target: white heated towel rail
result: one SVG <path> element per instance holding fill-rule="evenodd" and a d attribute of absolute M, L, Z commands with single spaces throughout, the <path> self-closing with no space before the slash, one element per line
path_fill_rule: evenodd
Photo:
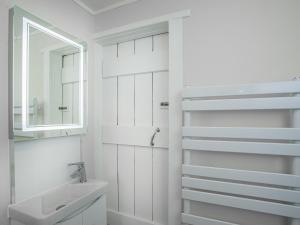
<path fill-rule="evenodd" d="M 234 223 L 192 215 L 190 211 L 190 201 L 194 201 L 242 209 L 287 217 L 291 219 L 290 225 L 300 225 L 300 97 L 300 80 L 295 81 L 231 86 L 193 87 L 184 89 L 182 107 L 184 115 L 184 119 L 182 147 L 184 152 L 184 162 L 182 168 L 182 197 L 184 201 L 182 219 L 183 224 L 200 225 L 238 225 Z M 292 110 L 292 116 L 293 128 L 264 128 L 242 127 L 192 127 L 190 123 L 191 117 L 191 112 L 196 111 L 254 110 L 281 110 L 283 109 Z M 191 151 L 203 151 L 271 155 L 288 156 L 293 158 L 292 174 L 285 174 L 202 166 L 191 165 Z"/>

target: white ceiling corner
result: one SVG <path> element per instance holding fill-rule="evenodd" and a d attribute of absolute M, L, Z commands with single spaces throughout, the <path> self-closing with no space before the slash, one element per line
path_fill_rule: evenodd
<path fill-rule="evenodd" d="M 141 0 L 72 0 L 76 3 L 82 8 L 91 14 L 94 15 L 109 11 L 132 3 L 140 1 Z"/>

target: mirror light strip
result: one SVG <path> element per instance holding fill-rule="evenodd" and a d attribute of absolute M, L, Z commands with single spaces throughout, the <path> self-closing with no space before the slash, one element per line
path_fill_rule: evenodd
<path fill-rule="evenodd" d="M 78 129 L 83 128 L 84 115 L 83 114 L 83 99 L 84 101 L 83 94 L 84 90 L 83 89 L 83 76 L 84 70 L 83 72 L 84 49 L 83 45 L 77 43 L 55 32 L 32 21 L 25 17 L 23 17 L 23 23 L 22 46 L 22 131 L 42 131 L 51 130 L 74 129 Z M 72 45 L 80 49 L 80 81 L 79 90 L 80 94 L 79 111 L 80 115 L 79 120 L 79 125 L 64 125 L 46 126 L 42 126 L 30 127 L 28 119 L 28 108 L 29 104 L 28 99 L 28 83 L 29 69 L 27 65 L 28 64 L 29 52 L 28 53 L 29 47 L 29 25 L 48 34 L 54 37 Z"/>

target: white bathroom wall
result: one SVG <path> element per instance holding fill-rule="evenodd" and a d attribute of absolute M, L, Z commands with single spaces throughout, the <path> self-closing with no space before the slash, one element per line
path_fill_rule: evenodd
<path fill-rule="evenodd" d="M 8 75 L 7 77 L 8 69 L 8 60 L 7 56 L 8 48 L 7 50 L 8 42 L 8 2 L 4 1 L 0 1 L 0 28 L 1 32 L 0 39 L 0 75 L 1 79 L 0 86 L 0 107 L 1 105 L 0 114 L 0 180 L 0 225 L 8 225 L 8 222 L 6 214 L 7 204 L 8 206 L 10 198 L 9 171 L 9 151 L 8 128 Z"/>
<path fill-rule="evenodd" d="M 9 150 L 8 141 L 8 79 L 7 66 L 8 58 L 7 54 L 8 38 L 8 13 L 9 7 L 16 3 L 21 7 L 59 27 L 69 33 L 79 37 L 88 41 L 89 47 L 92 47 L 93 43 L 88 39 L 93 31 L 94 22 L 93 17 L 86 12 L 71 0 L 64 1 L 56 0 L 44 0 L 40 1 L 30 0 L 18 0 L 14 1 L 0 0 L 0 27 L 1 31 L 0 42 L 0 74 L 1 78 L 0 91 L 0 102 L 1 106 L 0 117 L 0 175 L 1 179 L 0 186 L 0 225 L 8 225 L 6 210 L 9 202 L 9 195 L 10 191 L 9 182 L 9 161 L 8 156 Z M 49 139 L 17 144 L 17 150 L 24 144 L 27 145 L 26 149 L 30 149 L 31 153 L 41 151 L 47 146 L 54 150 L 64 146 L 66 151 L 64 153 L 57 151 L 51 154 L 53 162 L 71 158 L 80 154 L 79 147 L 80 141 L 79 137 Z M 82 157 L 87 163 L 88 170 L 87 170 L 89 177 L 93 176 L 93 123 L 90 122 L 91 126 L 87 135 L 81 138 L 81 143 Z M 92 61 L 89 65 L 89 79 L 93 79 L 92 71 L 94 70 Z M 39 154 L 30 159 L 34 162 L 44 158 Z M 93 110 L 89 110 L 89 118 L 93 117 Z M 91 48 L 89 52 L 89 59 L 93 54 Z M 91 86 L 89 90 L 91 96 L 93 90 Z M 55 177 L 58 170 L 55 170 L 55 174 L 51 175 Z M 63 168 L 62 172 L 69 169 Z M 92 96 L 88 101 L 92 101 Z M 92 103 L 88 105 L 92 108 Z M 46 185 L 45 188 L 51 187 Z M 74 149 L 75 144 L 76 148 Z"/>
<path fill-rule="evenodd" d="M 106 13 L 100 14 L 96 17 L 96 30 L 101 31 L 134 22 L 190 8 L 193 16 L 184 20 L 184 85 L 195 86 L 234 84 L 290 80 L 300 73 L 300 13 L 300 2 L 295 0 L 282 1 L 278 0 L 247 0 L 243 1 L 235 0 L 204 0 L 194 1 L 168 0 L 163 1 L 155 0 L 151 1 L 142 1 Z M 246 156 L 238 154 L 208 153 L 192 154 L 192 164 L 243 169 L 289 173 L 290 162 L 288 158 L 251 155 Z M 192 116 L 192 126 L 230 126 L 285 127 L 289 126 L 289 112 L 267 112 L 259 113 L 248 112 L 236 113 L 229 112 L 213 113 L 204 113 Z M 200 203 L 192 203 L 191 211 L 195 214 L 246 225 L 260 224 L 269 225 L 287 225 L 286 218 L 248 211 Z"/>
<path fill-rule="evenodd" d="M 68 167 L 68 163 L 80 161 L 80 138 L 73 136 L 73 137 L 61 138 L 55 138 L 40 140 L 29 142 L 22 142 L 15 144 L 15 162 L 16 202 L 21 201 L 43 191 L 47 190 L 71 180 L 70 175 L 77 167 Z"/>

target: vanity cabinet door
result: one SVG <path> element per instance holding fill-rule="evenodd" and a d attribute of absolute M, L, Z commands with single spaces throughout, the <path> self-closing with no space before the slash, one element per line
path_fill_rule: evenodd
<path fill-rule="evenodd" d="M 106 212 L 106 199 L 105 195 L 103 195 L 90 207 L 85 211 L 82 213 L 83 219 L 83 225 L 107 225 Z"/>
<path fill-rule="evenodd" d="M 76 216 L 71 218 L 72 219 L 65 220 L 67 221 L 57 223 L 56 225 L 82 225 L 82 214 L 80 214 Z"/>

